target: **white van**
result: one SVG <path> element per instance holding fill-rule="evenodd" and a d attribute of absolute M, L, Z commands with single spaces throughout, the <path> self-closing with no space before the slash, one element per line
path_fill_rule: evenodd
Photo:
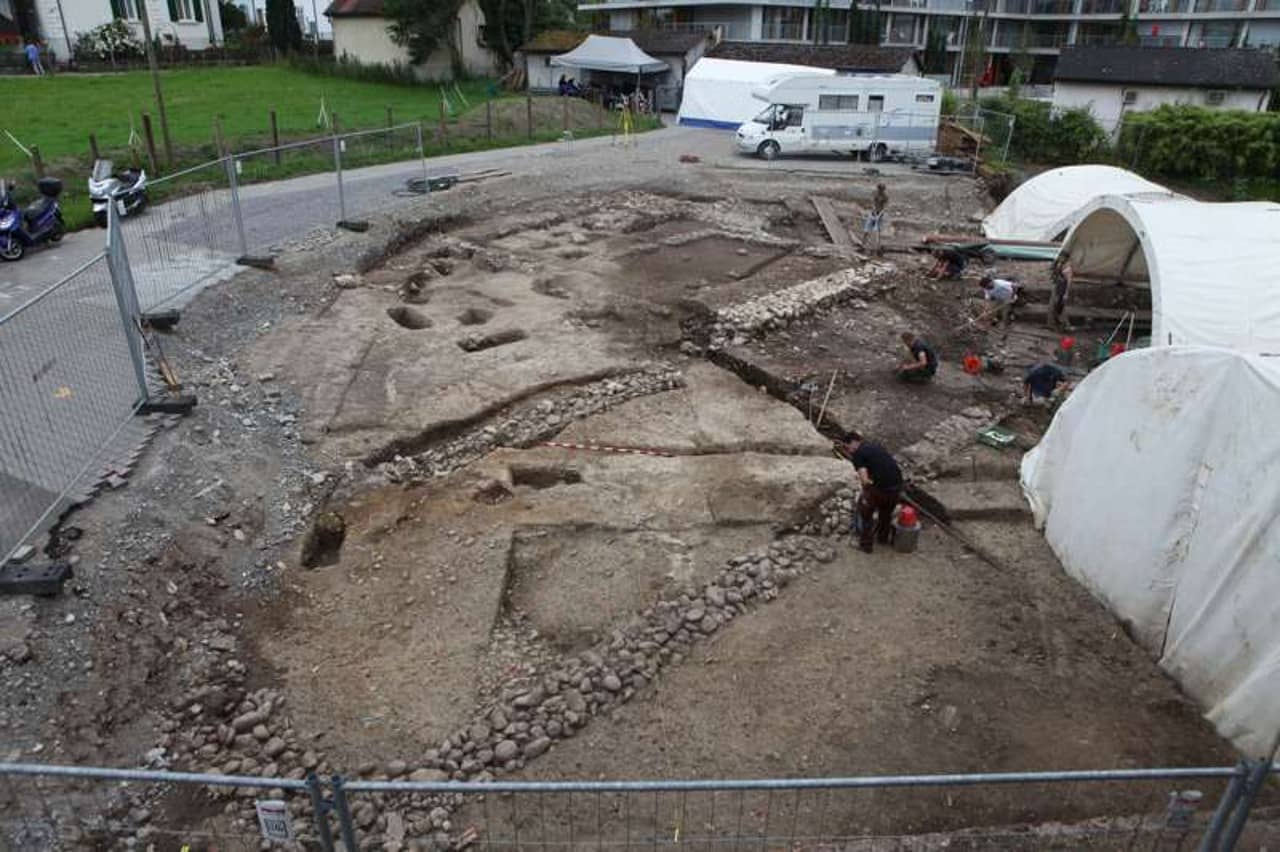
<path fill-rule="evenodd" d="M 776 78 L 752 91 L 753 97 L 768 104 L 756 117 L 738 127 L 735 140 L 737 149 L 770 160 L 784 153 L 845 152 L 856 155 L 866 153 L 870 160 L 881 160 L 893 153 L 930 152 L 935 148 L 942 98 L 942 87 L 936 80 L 908 75 L 831 76 L 801 73 Z"/>

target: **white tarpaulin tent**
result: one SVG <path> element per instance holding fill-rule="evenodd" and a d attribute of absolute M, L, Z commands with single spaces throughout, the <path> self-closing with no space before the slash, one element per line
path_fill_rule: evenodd
<path fill-rule="evenodd" d="M 697 62 L 684 78 L 682 101 L 678 114 L 678 124 L 687 126 L 735 129 L 761 112 L 766 105 L 752 96 L 753 89 L 790 75 L 804 74 L 827 76 L 835 75 L 835 70 L 794 65 L 704 58 Z"/>
<path fill-rule="evenodd" d="M 1224 349 L 1187 346 L 1134 351 L 1115 358 L 1089 376 L 1063 404 L 1040 444 L 1023 458 L 1021 479 L 1037 522 L 1065 569 L 1132 627 L 1134 636 L 1156 655 L 1160 665 L 1205 708 L 1207 718 L 1242 751 L 1254 757 L 1264 754 L 1280 729 L 1280 527 L 1280 429 L 1280 362 Z"/>
<path fill-rule="evenodd" d="M 572 51 L 552 57 L 550 61 L 551 65 L 602 71 L 637 74 L 662 72 L 668 70 L 668 64 L 649 55 L 642 50 L 629 38 L 588 35 L 586 39 Z"/>
<path fill-rule="evenodd" d="M 1021 184 L 982 221 L 984 235 L 993 239 L 1052 241 L 1060 239 L 1079 219 L 1081 209 L 1099 196 L 1141 193 L 1157 193 L 1172 194 L 1166 188 L 1123 169 L 1102 165 L 1081 165 L 1053 169 L 1042 173 Z"/>
<path fill-rule="evenodd" d="M 1151 286 L 1153 345 L 1190 345 L 1217 346 L 1255 354 L 1280 354 L 1280 204 L 1271 202 L 1207 203 L 1170 195 L 1104 196 L 1087 205 L 1063 247 L 1078 277 Z"/>

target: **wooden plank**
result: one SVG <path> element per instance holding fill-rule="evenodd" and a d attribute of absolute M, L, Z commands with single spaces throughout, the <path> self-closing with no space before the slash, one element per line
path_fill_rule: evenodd
<path fill-rule="evenodd" d="M 855 246 L 848 229 L 844 227 L 839 218 L 830 199 L 822 196 L 811 196 L 810 199 L 832 241 L 838 248 L 851 252 L 855 251 Z"/>

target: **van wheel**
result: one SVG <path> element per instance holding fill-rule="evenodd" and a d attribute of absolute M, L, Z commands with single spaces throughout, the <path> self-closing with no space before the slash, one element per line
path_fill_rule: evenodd
<path fill-rule="evenodd" d="M 764 160 L 771 161 L 777 158 L 780 153 L 780 147 L 776 141 L 766 141 L 760 145 L 757 151 L 758 156 Z"/>
<path fill-rule="evenodd" d="M 887 146 L 883 143 L 877 143 L 868 151 L 869 159 L 873 162 L 880 162 L 884 161 L 888 153 Z"/>

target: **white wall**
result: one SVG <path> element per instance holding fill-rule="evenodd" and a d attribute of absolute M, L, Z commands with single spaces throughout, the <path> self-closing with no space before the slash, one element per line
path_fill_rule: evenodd
<path fill-rule="evenodd" d="M 1213 106 L 1207 102 L 1208 90 L 1195 88 L 1150 86 L 1127 86 L 1063 82 L 1054 84 L 1053 104 L 1055 108 L 1068 108 L 1087 107 L 1106 130 L 1114 132 L 1124 112 L 1148 111 L 1164 104 L 1184 104 L 1228 110 L 1258 111 L 1266 109 L 1268 92 L 1259 90 L 1225 90 L 1225 97 L 1222 103 Z M 1137 101 L 1125 107 L 1123 100 L 1125 91 L 1137 91 Z"/>
<path fill-rule="evenodd" d="M 365 64 L 410 63 L 408 50 L 393 41 L 389 32 L 387 19 L 368 17 L 339 17 L 333 20 L 335 54 L 340 56 L 345 54 Z M 484 76 L 493 75 L 497 70 L 497 60 L 493 52 L 479 43 L 480 30 L 485 20 L 476 0 L 469 0 L 461 9 L 455 23 L 458 28 L 458 43 L 463 65 L 469 73 Z M 423 63 L 415 68 L 422 79 L 449 79 L 453 75 L 451 58 L 448 48 L 440 47 Z"/>
<path fill-rule="evenodd" d="M 68 57 L 68 40 L 74 47 L 77 35 L 112 21 L 110 0 L 61 0 L 61 16 L 58 0 L 35 0 L 43 36 L 49 47 L 63 60 Z M 175 36 L 184 47 L 195 50 L 203 50 L 210 45 L 210 21 L 213 28 L 215 42 L 221 43 L 222 35 L 216 0 L 191 0 L 192 4 L 200 1 L 205 21 L 185 20 L 171 21 L 167 0 L 147 0 L 147 10 L 153 36 Z M 139 20 L 128 20 L 138 40 L 142 40 L 142 27 Z M 65 18 L 65 33 L 62 23 Z"/>

